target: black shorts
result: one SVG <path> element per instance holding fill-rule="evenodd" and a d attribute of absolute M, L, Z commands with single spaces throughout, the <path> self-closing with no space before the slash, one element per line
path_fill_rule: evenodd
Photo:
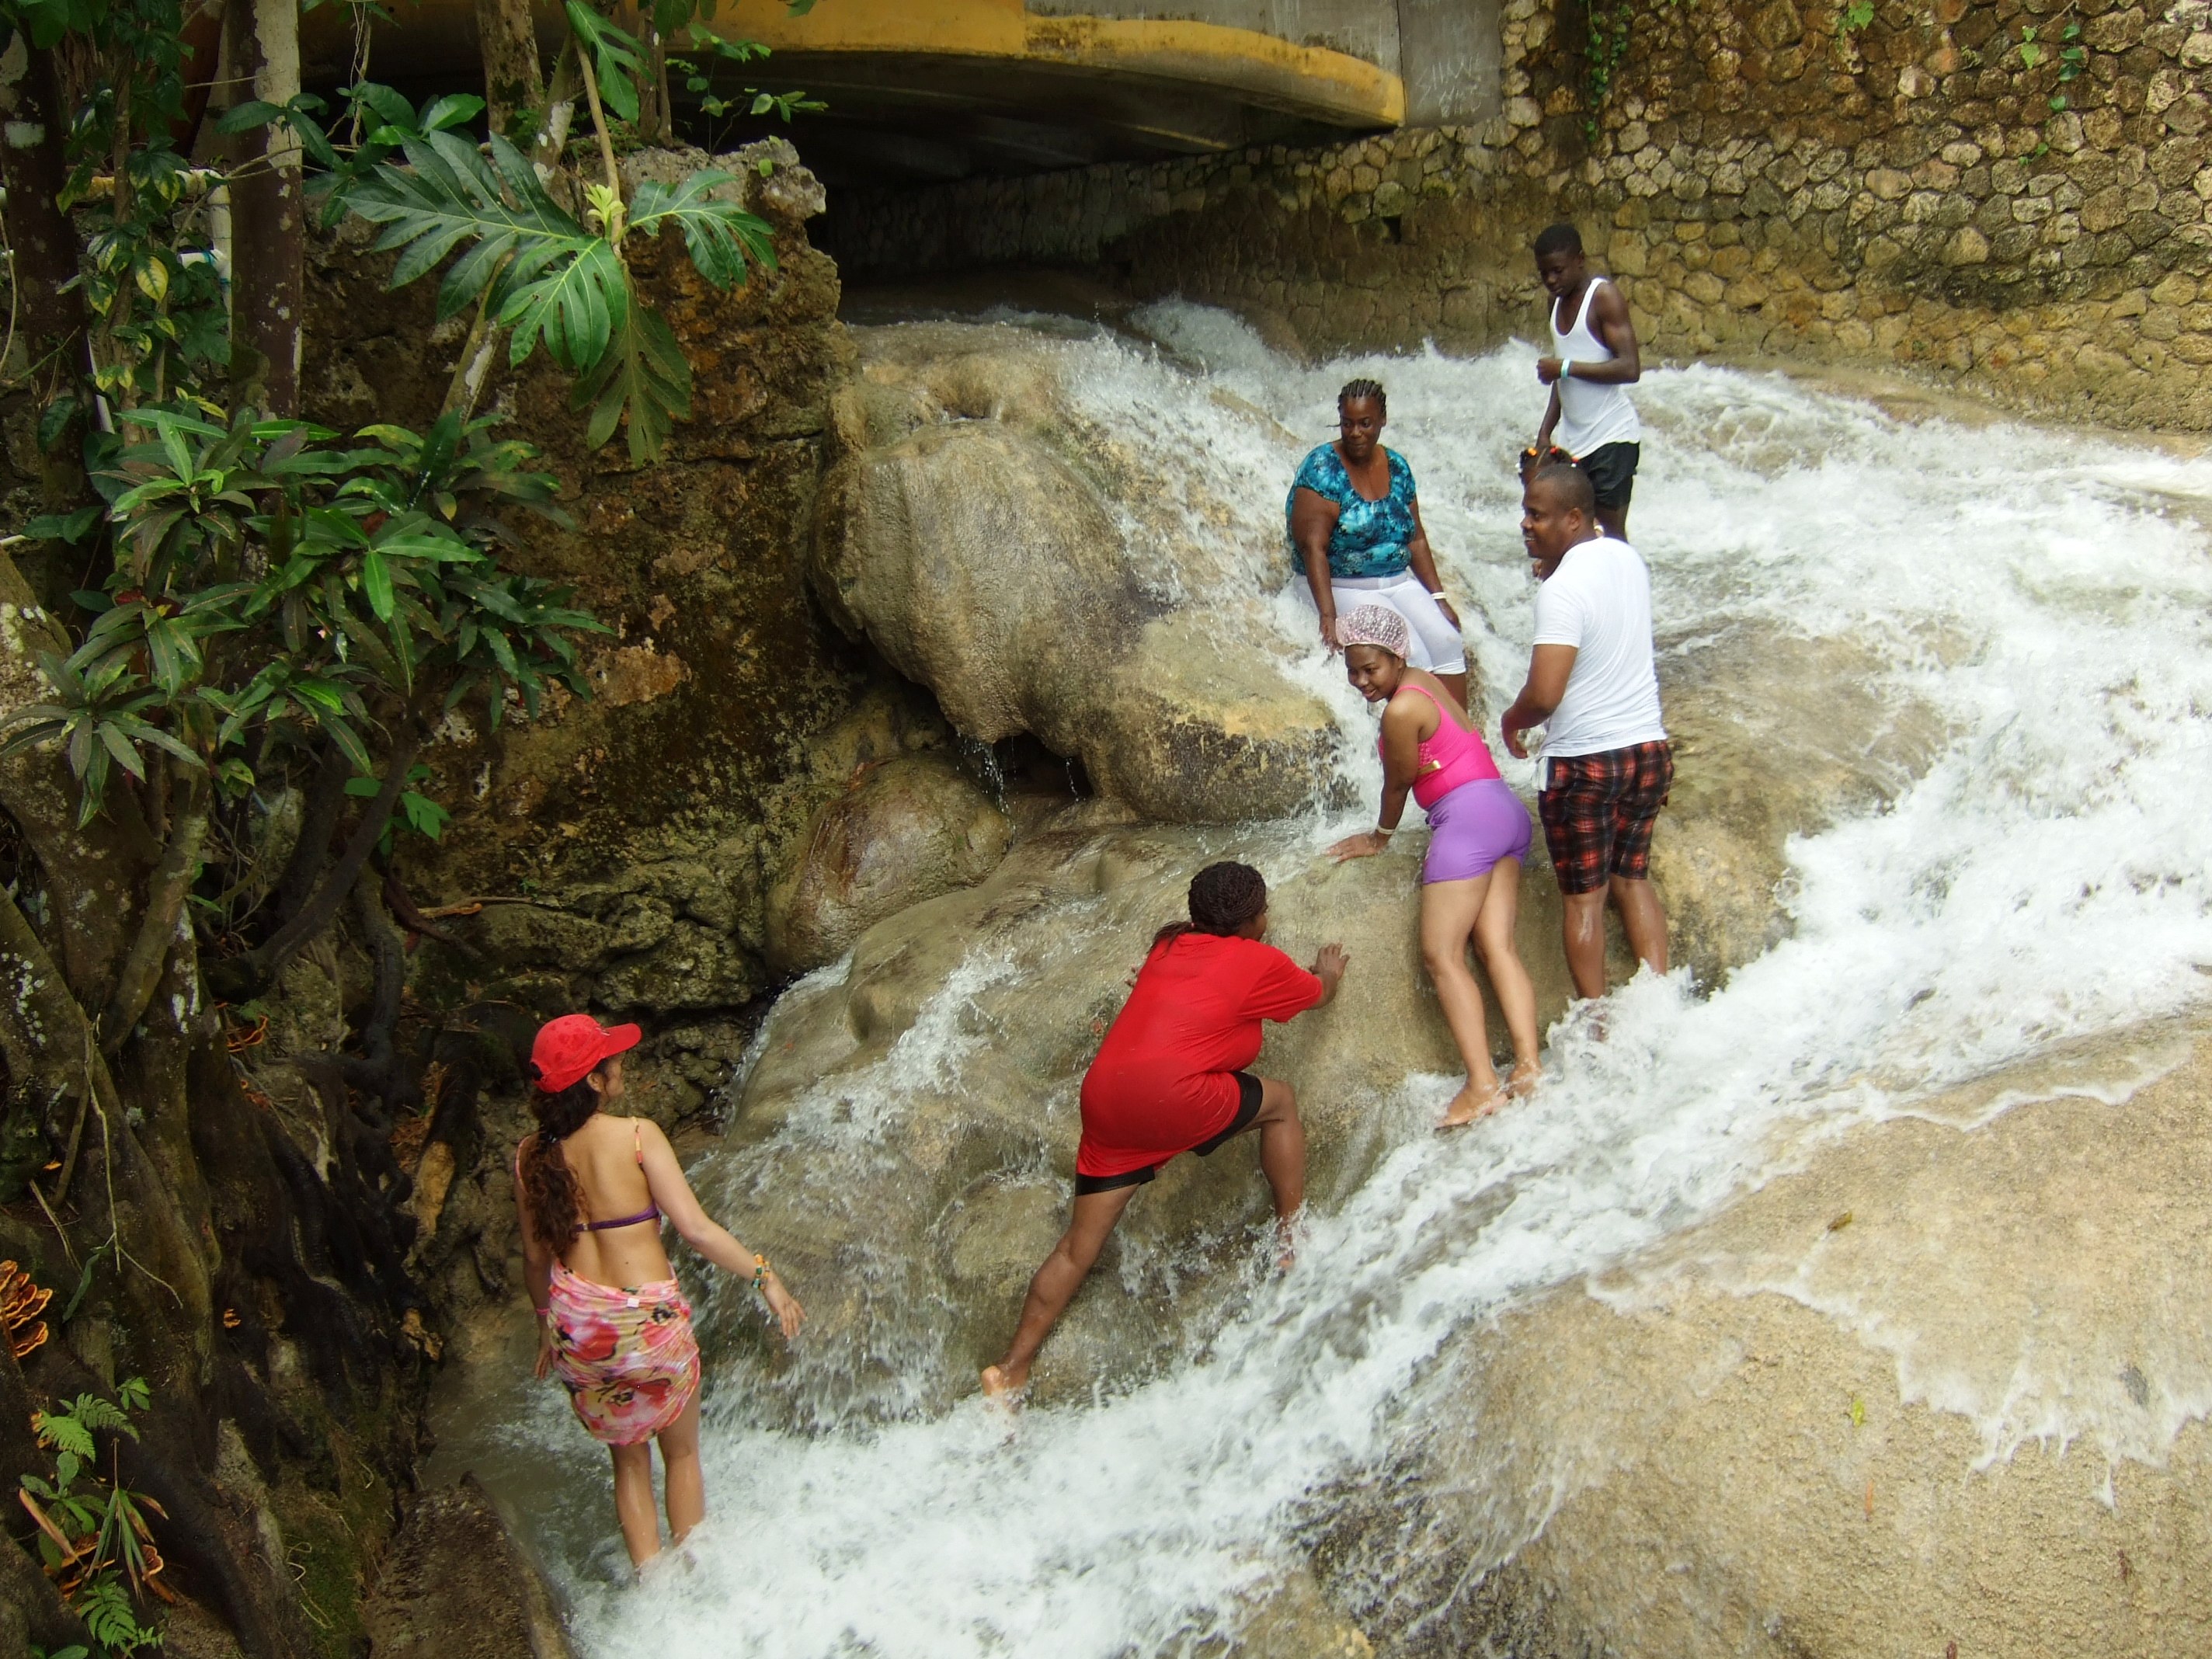
<path fill-rule="evenodd" d="M 1240 1070 L 1231 1074 L 1237 1080 L 1240 1096 L 1238 1108 L 1228 1126 L 1213 1136 L 1189 1149 L 1199 1156 L 1207 1156 L 1251 1125 L 1262 1104 L 1263 1087 L 1259 1079 Z M 1152 1181 L 1169 1159 L 1162 1159 L 1160 1164 L 1109 1176 L 1096 1176 L 1076 1175 L 1074 1194 L 1079 1196 L 1143 1184 Z"/>
<path fill-rule="evenodd" d="M 1618 442 L 1601 446 L 1574 463 L 1590 480 L 1598 507 L 1625 508 L 1629 506 L 1640 453 L 1640 443 Z"/>

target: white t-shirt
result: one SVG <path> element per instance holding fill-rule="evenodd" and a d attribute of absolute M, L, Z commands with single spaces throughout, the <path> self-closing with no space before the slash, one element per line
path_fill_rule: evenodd
<path fill-rule="evenodd" d="M 1534 644 L 1572 646 L 1577 650 L 1565 695 L 1548 720 L 1543 752 L 1547 757 L 1595 754 L 1665 738 L 1654 664 L 1650 580 L 1647 567 L 1632 546 L 1602 535 L 1570 548 L 1552 575 L 1540 583 L 1536 601 Z"/>

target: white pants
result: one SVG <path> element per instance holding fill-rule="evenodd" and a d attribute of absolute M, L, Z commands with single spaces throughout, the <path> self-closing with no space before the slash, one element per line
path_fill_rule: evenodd
<path fill-rule="evenodd" d="M 1395 575 L 1373 578 L 1331 578 L 1332 594 L 1340 622 L 1362 605 L 1380 605 L 1398 613 L 1408 625 L 1411 665 L 1440 675 L 1466 672 L 1467 665 L 1462 637 L 1423 583 L 1410 568 Z"/>

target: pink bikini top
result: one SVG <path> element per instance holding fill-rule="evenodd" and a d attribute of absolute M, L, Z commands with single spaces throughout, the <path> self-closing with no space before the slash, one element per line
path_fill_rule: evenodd
<path fill-rule="evenodd" d="M 1417 769 L 1412 792 L 1416 803 L 1425 811 L 1454 790 L 1469 782 L 1498 779 L 1500 775 L 1486 741 L 1479 733 L 1460 724 L 1457 716 L 1424 687 L 1409 681 L 1401 688 L 1418 691 L 1437 706 L 1440 719 L 1435 734 L 1418 744 Z"/>

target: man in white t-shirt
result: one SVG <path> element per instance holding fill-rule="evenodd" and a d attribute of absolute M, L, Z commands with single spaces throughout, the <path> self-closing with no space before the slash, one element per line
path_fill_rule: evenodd
<path fill-rule="evenodd" d="M 1556 463 L 1537 471 L 1524 487 L 1522 537 L 1540 581 L 1534 647 L 1527 681 L 1502 720 L 1504 742 L 1512 756 L 1526 758 L 1525 732 L 1546 724 L 1540 814 L 1565 906 L 1565 947 L 1577 994 L 1596 998 L 1606 992 L 1604 908 L 1608 896 L 1620 911 L 1630 945 L 1638 959 L 1664 974 L 1669 965 L 1666 916 L 1647 875 L 1651 833 L 1674 779 L 1671 750 L 1662 720 L 1654 662 L 1649 572 L 1628 544 L 1599 533 L 1592 482 L 1579 469 Z"/>

